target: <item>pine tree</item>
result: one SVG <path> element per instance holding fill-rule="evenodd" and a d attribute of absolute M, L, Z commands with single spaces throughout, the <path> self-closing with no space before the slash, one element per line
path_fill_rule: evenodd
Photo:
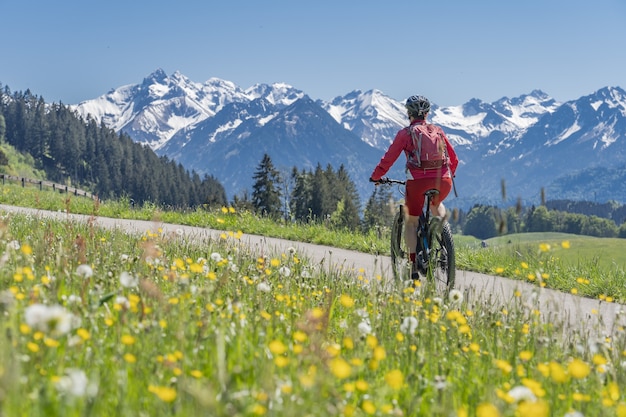
<path fill-rule="evenodd" d="M 368 200 L 364 212 L 364 219 L 363 223 L 366 230 L 387 226 L 391 225 L 393 213 L 390 207 L 392 200 L 392 192 L 390 188 L 378 186 L 379 187 L 374 187 L 374 191 Z"/>
<path fill-rule="evenodd" d="M 296 220 L 305 221 L 309 219 L 310 215 L 310 209 L 312 197 L 311 180 L 312 174 L 303 170 L 300 173 L 295 166 L 291 174 L 294 185 L 290 202 L 290 207 L 292 215 Z"/>
<path fill-rule="evenodd" d="M 264 153 L 263 158 L 256 170 L 253 178 L 255 182 L 253 186 L 252 201 L 253 206 L 258 213 L 275 218 L 279 217 L 281 212 L 281 192 L 279 187 L 280 177 L 278 172 L 274 166 L 269 155 Z"/>
<path fill-rule="evenodd" d="M 340 196 L 340 200 L 343 204 L 343 209 L 340 218 L 340 226 L 355 229 L 359 227 L 361 222 L 360 215 L 360 198 L 356 186 L 350 177 L 344 166 L 342 164 L 336 174 L 336 182 L 338 186 L 338 193 Z"/>

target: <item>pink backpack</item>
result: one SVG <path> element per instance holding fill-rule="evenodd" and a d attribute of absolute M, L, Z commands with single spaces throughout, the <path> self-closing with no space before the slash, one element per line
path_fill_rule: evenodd
<path fill-rule="evenodd" d="M 446 143 L 439 128 L 431 124 L 416 124 L 407 128 L 412 138 L 414 147 L 414 151 L 409 154 L 407 165 L 409 168 L 432 169 L 440 169 L 447 160 Z"/>

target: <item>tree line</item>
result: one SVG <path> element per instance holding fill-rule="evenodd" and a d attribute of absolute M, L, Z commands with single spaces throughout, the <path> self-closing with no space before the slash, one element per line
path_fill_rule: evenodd
<path fill-rule="evenodd" d="M 512 207 L 503 210 L 494 206 L 476 205 L 470 209 L 466 215 L 462 215 L 460 220 L 456 224 L 456 230 L 466 235 L 471 235 L 481 239 L 486 239 L 500 235 L 529 232 L 557 232 L 598 237 L 613 237 L 626 238 L 626 223 L 622 222 L 619 227 L 613 219 L 594 215 L 588 215 L 557 210 L 548 208 L 548 202 L 546 205 L 534 206 L 524 210 L 519 207 Z"/>
<path fill-rule="evenodd" d="M 336 169 L 330 165 L 322 167 L 319 163 L 314 170 L 299 169 L 293 166 L 291 173 L 287 175 L 278 171 L 272 161 L 270 155 L 265 154 L 256 169 L 253 176 L 254 183 L 251 196 L 246 192 L 233 198 L 233 205 L 240 209 L 247 209 L 272 218 L 304 222 L 322 222 L 337 227 L 355 229 L 361 228 L 360 198 L 356 186 L 343 165 Z"/>
<path fill-rule="evenodd" d="M 132 198 L 138 205 L 147 202 L 159 205 L 181 208 L 195 207 L 203 205 L 223 205 L 227 203 L 224 187 L 212 176 L 201 177 L 195 171 L 189 172 L 180 164 L 164 156 L 160 158 L 148 147 L 135 142 L 126 134 L 119 134 L 88 116 L 86 120 L 62 103 L 46 104 L 42 97 L 35 96 L 29 91 L 11 93 L 10 88 L 0 86 L 0 141 L 5 141 L 20 152 L 33 156 L 36 169 L 42 170 L 50 181 L 90 190 L 102 199 L 123 197 Z"/>

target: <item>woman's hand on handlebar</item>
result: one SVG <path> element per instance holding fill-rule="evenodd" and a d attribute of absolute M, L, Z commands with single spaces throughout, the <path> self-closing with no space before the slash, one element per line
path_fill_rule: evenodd
<path fill-rule="evenodd" d="M 381 178 L 377 180 L 374 180 L 374 179 L 370 177 L 369 181 L 375 183 L 376 186 L 382 184 L 384 184 L 388 182 L 388 179 L 384 177 Z"/>

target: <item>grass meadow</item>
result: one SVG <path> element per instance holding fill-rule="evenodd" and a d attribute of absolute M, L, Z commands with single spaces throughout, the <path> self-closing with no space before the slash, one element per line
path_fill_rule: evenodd
<path fill-rule="evenodd" d="M 139 236 L 97 228 L 88 222 L 56 221 L 43 217 L 0 213 L 0 416 L 472 416 L 483 417 L 510 416 L 626 416 L 626 342 L 623 313 L 619 309 L 615 333 L 597 338 L 541 318 L 547 313 L 535 298 L 513 297 L 505 308 L 494 308 L 487 299 L 469 304 L 457 290 L 443 300 L 426 288 L 382 285 L 383 277 L 368 277 L 312 262 L 292 250 L 260 256 L 241 242 L 242 233 L 260 234 L 382 253 L 388 250 L 384 234 L 363 236 L 327 229 L 320 225 L 284 225 L 228 208 L 186 213 L 163 212 L 149 206 L 131 209 L 127 201 L 101 202 L 6 184 L 0 191 L 0 203 L 110 217 L 126 217 L 223 229 L 220 238 L 199 243 L 157 228 Z M 455 236 L 459 268 L 502 275 L 611 302 L 624 300 L 623 243 L 569 235 L 547 235 L 504 236 L 489 241 L 487 249 L 468 236 Z"/>

